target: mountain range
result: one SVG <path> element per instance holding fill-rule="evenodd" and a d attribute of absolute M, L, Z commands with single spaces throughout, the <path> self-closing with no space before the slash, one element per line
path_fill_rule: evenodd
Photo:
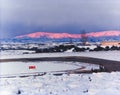
<path fill-rule="evenodd" d="M 44 42 L 48 41 L 61 42 L 68 42 L 73 41 L 75 42 L 82 41 L 82 39 L 87 38 L 87 41 L 91 42 L 95 42 L 108 41 L 120 41 L 120 31 L 103 31 L 99 32 L 93 32 L 87 33 L 83 32 L 82 34 L 77 34 L 63 33 L 59 33 L 43 32 L 36 32 L 28 34 L 17 36 L 15 37 L 14 41 L 16 41 L 16 40 L 20 42 Z"/>
<path fill-rule="evenodd" d="M 69 38 L 73 38 L 73 39 L 86 37 L 90 38 L 91 37 L 97 38 L 102 37 L 113 37 L 120 36 L 120 31 L 103 31 L 99 32 L 93 32 L 87 33 L 83 32 L 82 34 L 77 34 L 63 33 L 57 33 L 43 32 L 36 32 L 24 35 L 16 36 L 16 38 L 38 38 L 45 37 L 51 39 L 56 39 Z"/>

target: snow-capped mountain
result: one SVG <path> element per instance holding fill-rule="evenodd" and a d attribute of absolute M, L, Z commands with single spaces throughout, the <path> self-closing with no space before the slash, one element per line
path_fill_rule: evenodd
<path fill-rule="evenodd" d="M 120 39 L 120 31 L 102 31 L 100 32 L 94 32 L 79 34 L 62 33 L 58 33 L 42 32 L 36 32 L 24 35 L 16 36 L 15 39 L 18 40 L 25 40 L 30 42 L 32 41 L 36 42 L 34 41 L 42 41 L 42 42 L 46 41 L 50 41 L 63 42 L 67 42 L 71 40 L 74 41 L 80 41 L 83 37 L 87 37 L 87 40 L 91 42 L 107 41 L 111 40 L 115 40 L 119 41 Z"/>
<path fill-rule="evenodd" d="M 84 36 L 89 37 L 105 37 L 116 36 L 120 36 L 120 31 L 103 31 L 101 32 L 93 32 L 81 34 L 76 34 L 62 33 L 56 33 L 42 32 L 37 32 L 24 35 L 16 36 L 16 38 L 39 38 L 44 37 L 52 39 L 56 39 L 67 38 L 80 38 Z"/>
<path fill-rule="evenodd" d="M 83 40 L 85 36 L 88 39 L 86 40 L 90 42 L 94 42 L 109 41 L 120 41 L 120 31 L 102 31 L 100 32 L 92 32 L 80 34 L 76 34 L 64 33 L 59 33 L 43 32 L 36 32 L 28 34 L 16 36 L 15 38 L 4 39 L 0 39 L 1 42 L 18 42 L 22 43 L 20 42 L 25 43 L 32 43 L 36 42 L 34 43 L 43 42 L 50 42 L 48 41 L 53 42 L 78 42 L 82 41 L 82 38 Z"/>

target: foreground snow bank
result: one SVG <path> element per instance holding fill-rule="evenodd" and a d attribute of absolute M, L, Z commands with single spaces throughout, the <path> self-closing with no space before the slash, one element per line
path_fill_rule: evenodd
<path fill-rule="evenodd" d="M 1 78 L 0 81 L 0 95 L 119 95 L 120 93 L 120 72 L 113 72 L 111 73 L 102 73 L 84 74 L 71 74 L 69 75 L 65 74 L 61 76 L 55 76 L 51 74 L 47 74 L 43 76 L 33 77 L 34 76 L 23 78 L 18 78 L 20 77 L 14 78 Z"/>

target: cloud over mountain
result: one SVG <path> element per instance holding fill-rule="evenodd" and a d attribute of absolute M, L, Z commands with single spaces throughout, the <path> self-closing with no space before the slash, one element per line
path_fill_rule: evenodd
<path fill-rule="evenodd" d="M 86 32 L 95 31 L 115 30 L 120 30 L 120 0 L 29 0 L 29 3 L 28 0 L 1 0 L 0 3 L 1 4 L 0 7 L 1 11 L 0 12 L 1 20 L 0 30 L 0 38 L 10 38 L 14 37 L 18 35 L 22 35 L 34 32 L 35 31 L 45 31 L 54 32 L 56 31 L 60 33 L 60 32 L 65 31 L 68 33 L 80 33 L 82 29 L 88 31 Z"/>

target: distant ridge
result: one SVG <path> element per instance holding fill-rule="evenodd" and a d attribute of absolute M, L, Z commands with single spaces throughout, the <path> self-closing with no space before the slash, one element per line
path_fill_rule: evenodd
<path fill-rule="evenodd" d="M 63 33 L 57 33 L 43 32 L 36 32 L 24 35 L 17 36 L 14 38 L 19 38 L 17 39 L 22 38 L 39 38 L 44 37 L 52 39 L 56 39 L 69 38 L 81 38 L 83 36 L 92 37 L 96 37 L 94 38 L 99 37 L 109 37 L 120 36 L 120 31 L 103 31 L 99 32 L 93 32 L 82 34 L 77 34 Z"/>

